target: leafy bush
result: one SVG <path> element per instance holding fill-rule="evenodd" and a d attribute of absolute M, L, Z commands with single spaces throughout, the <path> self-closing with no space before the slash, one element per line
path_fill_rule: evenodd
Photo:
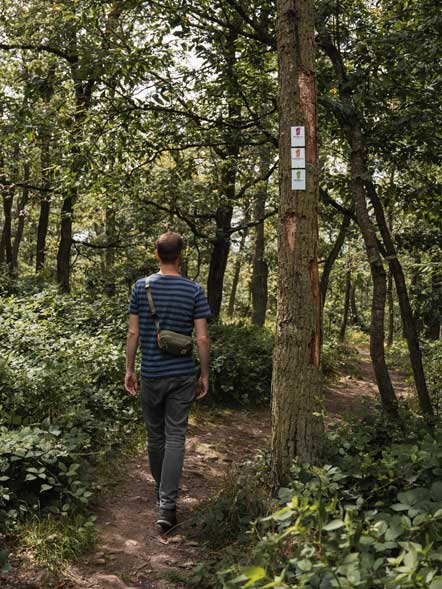
<path fill-rule="evenodd" d="M 280 489 L 277 510 L 257 523 L 258 540 L 253 552 L 252 565 L 244 568 L 231 567 L 218 573 L 217 586 L 230 589 L 240 587 L 267 588 L 369 588 L 384 587 L 441 589 L 442 585 L 441 565 L 442 559 L 442 433 L 438 430 L 432 435 L 413 419 L 406 432 L 383 420 L 364 426 L 345 427 L 329 433 L 329 443 L 333 442 L 335 451 L 330 454 L 332 464 L 321 467 L 294 465 L 292 482 L 289 487 Z"/>
<path fill-rule="evenodd" d="M 219 403 L 254 404 L 269 403 L 271 388 L 273 337 L 270 331 L 261 328 L 239 324 L 215 324 L 210 326 L 210 333 L 212 341 L 211 382 L 211 391 L 210 398 Z"/>
<path fill-rule="evenodd" d="M 270 401 L 271 391 L 273 338 L 273 330 L 241 324 L 215 324 L 210 326 L 210 333 L 212 340 L 211 384 L 211 393 L 210 397 L 215 403 L 254 404 L 265 404 Z M 322 369 L 325 376 L 333 376 L 341 369 L 348 369 L 347 362 L 354 359 L 354 351 L 346 345 L 333 339 L 323 343 L 322 358 Z"/>
<path fill-rule="evenodd" d="M 442 416 L 442 340 L 435 341 L 428 341 L 423 344 L 423 352 L 424 366 L 428 387 L 435 411 L 438 416 Z"/>
<path fill-rule="evenodd" d="M 71 513 L 87 504 L 93 494 L 94 486 L 88 478 L 88 465 L 118 446 L 137 425 L 139 413 L 138 402 L 124 393 L 122 385 L 124 373 L 124 336 L 126 329 L 126 301 L 113 301 L 105 298 L 61 297 L 53 290 L 46 290 L 29 297 L 8 296 L 0 301 L 0 525 L 9 527 L 29 511 Z"/>

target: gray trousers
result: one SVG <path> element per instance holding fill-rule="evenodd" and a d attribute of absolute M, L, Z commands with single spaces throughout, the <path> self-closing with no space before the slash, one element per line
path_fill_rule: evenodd
<path fill-rule="evenodd" d="M 176 506 L 179 482 L 183 466 L 185 439 L 189 412 L 196 395 L 196 376 L 186 376 L 148 379 L 141 377 L 141 398 L 143 414 L 147 429 L 148 453 L 150 468 L 158 490 L 160 499 L 160 508 L 174 510 Z"/>

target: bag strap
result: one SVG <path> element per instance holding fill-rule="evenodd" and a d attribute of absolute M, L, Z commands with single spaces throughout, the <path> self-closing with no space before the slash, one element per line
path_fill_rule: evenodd
<path fill-rule="evenodd" d="M 160 330 L 160 324 L 158 314 L 157 314 L 153 299 L 152 297 L 150 281 L 150 276 L 145 277 L 145 285 L 146 293 L 153 320 L 154 320 L 155 325 L 158 333 Z"/>

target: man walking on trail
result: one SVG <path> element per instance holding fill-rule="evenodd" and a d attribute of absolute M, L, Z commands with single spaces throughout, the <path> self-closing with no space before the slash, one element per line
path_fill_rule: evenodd
<path fill-rule="evenodd" d="M 200 285 L 181 276 L 180 268 L 183 239 L 178 233 L 166 232 L 157 239 L 155 253 L 160 265 L 160 272 L 137 281 L 133 289 L 129 307 L 129 327 L 127 341 L 125 387 L 129 394 L 136 395 L 138 386 L 134 366 L 139 337 L 141 341 L 141 399 L 144 419 L 147 425 L 148 453 L 151 472 L 155 481 L 157 498 L 160 509 L 157 523 L 164 533 L 176 525 L 176 504 L 179 482 L 183 465 L 185 436 L 189 412 L 194 399 L 202 399 L 208 393 L 208 370 L 210 343 L 208 335 L 207 320 L 211 313 L 205 294 Z M 191 352 L 191 335 L 194 327 L 200 362 L 200 376 L 197 381 L 195 364 Z"/>

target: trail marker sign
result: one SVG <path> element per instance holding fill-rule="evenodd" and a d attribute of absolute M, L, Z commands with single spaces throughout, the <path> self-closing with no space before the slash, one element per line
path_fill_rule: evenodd
<path fill-rule="evenodd" d="M 292 190 L 306 190 L 306 173 L 305 150 L 305 126 L 295 126 L 291 128 L 291 175 L 292 173 L 291 184 Z"/>

